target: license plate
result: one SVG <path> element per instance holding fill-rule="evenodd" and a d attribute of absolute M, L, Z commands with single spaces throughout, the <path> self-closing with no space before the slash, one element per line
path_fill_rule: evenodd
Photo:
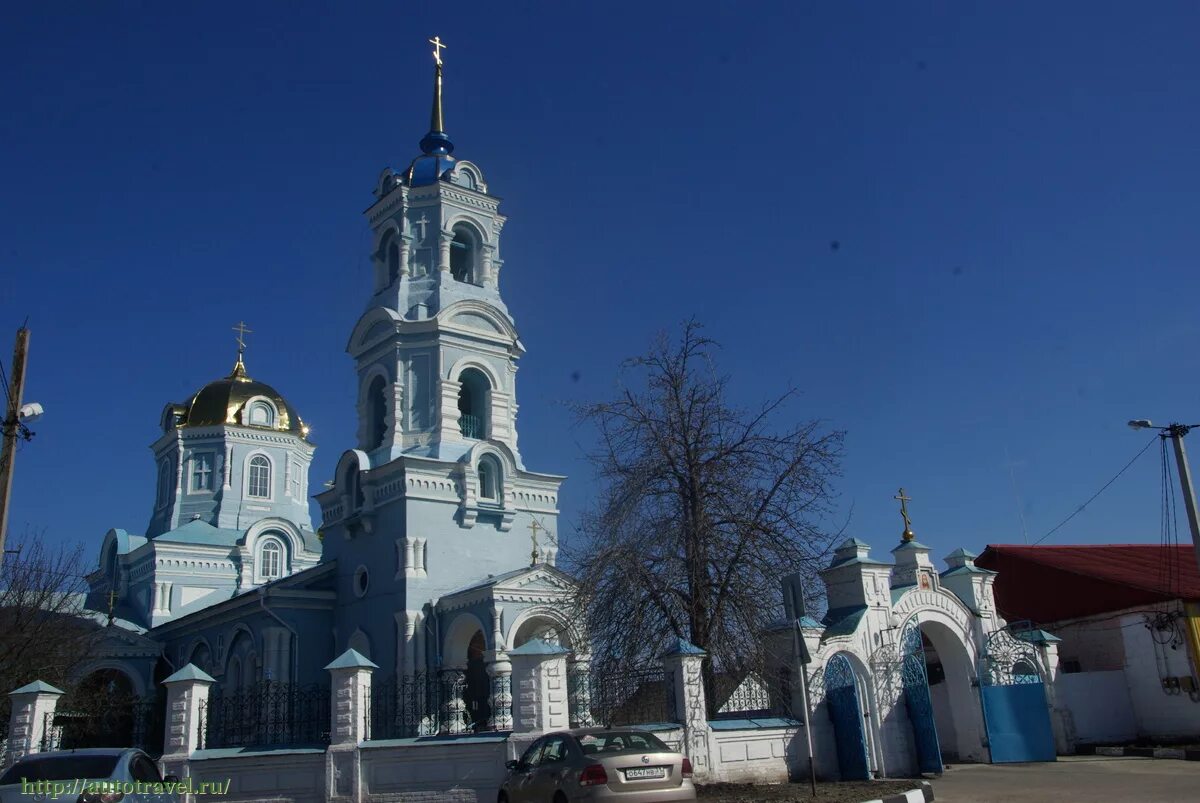
<path fill-rule="evenodd" d="M 666 777 L 666 767 L 647 767 L 645 768 L 632 768 L 625 770 L 625 776 L 627 780 L 642 779 L 660 779 Z"/>

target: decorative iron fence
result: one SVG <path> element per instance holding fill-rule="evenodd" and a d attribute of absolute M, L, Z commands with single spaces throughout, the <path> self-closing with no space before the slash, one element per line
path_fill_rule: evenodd
<path fill-rule="evenodd" d="M 330 688 L 318 685 L 301 685 L 268 680 L 242 690 L 213 693 L 200 709 L 199 748 L 312 744 L 324 745 L 330 742 Z"/>
<path fill-rule="evenodd" d="M 467 730 L 467 712 L 463 696 L 465 681 L 461 673 L 449 673 L 445 676 L 423 673 L 417 673 L 412 675 L 392 676 L 385 679 L 372 679 L 368 698 L 366 731 L 368 739 L 374 740 L 433 735 L 439 733 L 461 733 Z"/>
<path fill-rule="evenodd" d="M 112 747 L 136 747 L 153 756 L 161 755 L 163 744 L 165 716 L 165 700 L 159 697 L 100 697 L 77 706 L 69 704 L 62 709 L 45 714 L 43 733 L 40 745 L 41 751 Z"/>
<path fill-rule="evenodd" d="M 781 667 L 775 674 L 754 672 L 718 674 L 715 680 L 716 710 L 715 718 L 780 717 L 791 717 L 792 681 L 788 667 Z"/>
<path fill-rule="evenodd" d="M 589 677 L 591 718 L 597 725 L 614 726 L 677 722 L 673 674 L 658 667 L 651 666 L 625 669 L 598 670 L 594 668 Z"/>

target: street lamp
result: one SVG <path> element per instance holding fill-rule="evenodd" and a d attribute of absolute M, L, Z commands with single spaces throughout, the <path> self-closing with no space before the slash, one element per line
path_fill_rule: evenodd
<path fill-rule="evenodd" d="M 1170 438 L 1173 444 L 1177 461 L 1177 467 L 1193 542 L 1198 566 L 1200 566 L 1200 515 L 1197 510 L 1197 505 L 1183 440 L 1190 430 L 1200 425 L 1186 425 L 1173 423 L 1165 427 L 1158 427 L 1162 438 Z M 1136 430 L 1156 428 L 1149 419 L 1135 419 L 1128 422 L 1130 427 Z"/>

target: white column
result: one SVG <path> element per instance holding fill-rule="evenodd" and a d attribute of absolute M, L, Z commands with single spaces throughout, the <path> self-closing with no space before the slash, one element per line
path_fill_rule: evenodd
<path fill-rule="evenodd" d="M 451 244 L 454 238 L 454 232 L 441 231 L 439 235 L 439 263 L 438 267 L 440 272 L 449 273 L 451 266 Z"/>
<path fill-rule="evenodd" d="M 511 684 L 512 674 L 512 663 L 503 650 L 490 650 L 485 652 L 486 669 L 491 681 L 491 710 L 489 725 L 494 731 L 506 731 L 513 729 L 512 706 L 513 700 Z"/>

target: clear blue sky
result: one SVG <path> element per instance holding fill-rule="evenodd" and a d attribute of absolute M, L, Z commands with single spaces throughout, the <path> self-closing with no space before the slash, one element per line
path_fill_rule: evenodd
<path fill-rule="evenodd" d="M 253 376 L 278 386 L 314 427 L 316 488 L 353 440 L 355 379 L 344 343 L 369 294 L 368 231 L 361 213 L 383 166 L 405 167 L 427 127 L 433 33 L 446 40 L 446 122 L 460 156 L 481 164 L 507 215 L 502 289 L 528 349 L 519 383 L 521 447 L 530 468 L 571 475 L 562 498 L 565 532 L 588 498 L 587 431 L 572 427 L 564 402 L 606 397 L 621 359 L 643 350 L 655 332 L 696 314 L 720 342 L 738 399 L 750 405 L 794 383 L 805 392 L 795 412 L 849 430 L 840 505 L 854 514 L 849 529 L 886 558 L 902 527 L 892 496 L 902 484 L 913 497 L 914 528 L 939 558 L 955 547 L 1023 540 L 1006 454 L 1013 460 L 1031 538 L 1039 537 L 1099 488 L 1149 439 L 1123 426 L 1129 417 L 1200 420 L 1196 358 L 1200 280 L 1200 9 L 1187 3 L 827 3 L 100 3 L 12 5 L 0 29 L 0 148 L 5 190 L 0 195 L 0 351 L 7 366 L 12 332 L 28 316 L 33 333 L 27 398 L 47 407 L 35 440 L 20 451 L 10 533 L 44 528 L 51 538 L 86 542 L 91 555 L 110 526 L 143 532 L 154 496 L 151 444 L 163 405 L 228 372 L 235 352 L 231 325 L 244 318 L 254 330 L 246 360 Z M 1157 446 L 1050 543 L 1159 540 Z"/>

